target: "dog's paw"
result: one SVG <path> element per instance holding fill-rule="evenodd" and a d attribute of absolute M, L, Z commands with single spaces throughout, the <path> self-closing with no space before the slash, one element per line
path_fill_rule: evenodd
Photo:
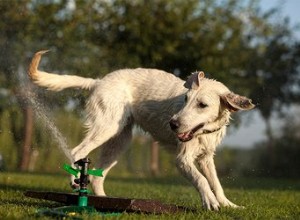
<path fill-rule="evenodd" d="M 224 207 L 237 208 L 244 208 L 243 206 L 239 206 L 233 203 L 225 197 L 225 198 L 220 199 L 218 198 L 219 203 Z"/>
<path fill-rule="evenodd" d="M 202 194 L 202 203 L 204 208 L 208 210 L 212 210 L 216 211 L 220 210 L 220 204 L 217 200 L 215 196 L 211 191 L 210 193 L 206 193 Z"/>

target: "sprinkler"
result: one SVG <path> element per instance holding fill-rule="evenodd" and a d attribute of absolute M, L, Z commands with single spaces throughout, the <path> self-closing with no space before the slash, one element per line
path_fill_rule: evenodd
<path fill-rule="evenodd" d="M 90 213 L 97 214 L 97 210 L 92 206 L 88 206 L 88 184 L 90 183 L 89 179 L 89 175 L 98 176 L 102 177 L 103 169 L 89 169 L 89 164 L 91 163 L 89 158 L 84 158 L 79 160 L 74 163 L 78 168 L 73 168 L 71 165 L 64 164 L 62 168 L 70 174 L 75 176 L 75 183 L 79 185 L 79 189 L 74 191 L 78 193 L 78 199 L 77 206 L 73 205 L 74 206 L 65 206 L 52 209 L 43 209 L 38 212 L 41 215 L 45 215 L 65 217 L 73 217 L 79 214 L 86 213 Z"/>
<path fill-rule="evenodd" d="M 89 169 L 90 162 L 90 158 L 84 158 L 75 162 L 76 168 L 66 164 L 63 165 L 63 169 L 76 178 L 75 183 L 79 185 L 79 189 L 75 191 L 77 193 L 52 192 L 30 191 L 24 192 L 25 196 L 33 198 L 54 201 L 66 204 L 67 206 L 60 207 L 52 209 L 43 209 L 38 211 L 38 215 L 44 215 L 63 218 L 66 217 L 78 219 L 78 215 L 83 213 L 100 215 L 105 216 L 116 216 L 123 212 L 132 213 L 159 214 L 172 214 L 180 212 L 195 211 L 195 209 L 169 204 L 164 204 L 159 201 L 150 199 L 136 199 L 132 198 L 110 197 L 90 195 L 88 194 L 89 175 L 101 177 L 103 172 L 103 169 Z"/>
<path fill-rule="evenodd" d="M 89 179 L 89 175 L 98 176 L 102 177 L 103 170 L 101 169 L 97 169 L 89 170 L 89 164 L 91 163 L 89 158 L 84 158 L 73 163 L 79 167 L 79 169 L 72 168 L 72 167 L 66 164 L 64 164 L 63 169 L 77 178 L 74 180 L 76 184 L 78 184 L 80 188 L 77 191 L 79 192 L 78 201 L 78 207 L 87 207 L 88 205 L 88 199 L 87 194 L 88 196 L 88 191 L 87 187 L 90 182 Z M 79 178 L 78 174 L 80 174 Z"/>

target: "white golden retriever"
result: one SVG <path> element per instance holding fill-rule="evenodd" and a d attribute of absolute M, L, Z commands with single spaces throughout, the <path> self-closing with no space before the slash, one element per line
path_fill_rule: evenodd
<path fill-rule="evenodd" d="M 119 155 L 127 149 L 132 136 L 132 129 L 134 125 L 138 125 L 144 130 L 148 132 L 163 145 L 177 153 L 176 164 L 179 170 L 194 186 L 201 196 L 204 208 L 211 210 L 217 210 L 222 206 L 239 207 L 227 199 L 217 176 L 213 158 L 216 147 L 220 143 L 226 132 L 226 128 L 229 122 L 231 112 L 252 109 L 254 106 L 248 98 L 235 94 L 220 82 L 205 78 L 203 71 L 192 74 L 186 82 L 173 75 L 157 69 L 124 69 L 113 72 L 100 79 L 92 79 L 69 75 L 58 75 L 37 70 L 42 54 L 47 51 L 40 51 L 35 54 L 29 68 L 29 75 L 33 82 L 38 85 L 54 91 L 59 91 L 70 87 L 91 90 L 91 95 L 86 105 L 87 117 L 86 126 L 88 130 L 84 140 L 76 147 L 71 152 L 75 161 L 85 157 L 97 147 L 101 147 L 101 153 L 99 166 L 104 169 L 104 177 L 95 177 L 92 181 L 92 186 L 96 195 L 105 195 L 103 185 L 105 177 L 109 171 L 117 162 Z"/>

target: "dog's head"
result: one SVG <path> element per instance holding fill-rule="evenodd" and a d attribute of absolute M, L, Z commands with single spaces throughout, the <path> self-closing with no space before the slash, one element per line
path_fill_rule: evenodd
<path fill-rule="evenodd" d="M 184 86 L 189 89 L 185 97 L 185 102 L 184 106 L 180 112 L 173 116 L 170 122 L 171 129 L 176 133 L 179 140 L 183 142 L 191 140 L 195 135 L 203 133 L 209 125 L 213 123 L 218 125 L 217 120 L 224 121 L 223 117 L 227 116 L 229 120 L 229 112 L 235 112 L 239 110 L 249 110 L 255 107 L 252 103 L 250 99 L 233 93 L 223 84 L 217 81 L 205 78 L 204 72 L 198 72 L 191 75 L 187 80 Z M 219 124 L 219 129 L 227 123 Z M 224 114 L 224 112 L 228 112 L 228 114 Z"/>

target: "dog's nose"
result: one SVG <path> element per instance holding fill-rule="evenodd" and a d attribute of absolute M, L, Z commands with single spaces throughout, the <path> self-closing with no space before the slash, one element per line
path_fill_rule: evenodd
<path fill-rule="evenodd" d="M 178 129 L 180 125 L 179 121 L 175 119 L 171 119 L 169 123 L 172 130 L 174 131 Z"/>

